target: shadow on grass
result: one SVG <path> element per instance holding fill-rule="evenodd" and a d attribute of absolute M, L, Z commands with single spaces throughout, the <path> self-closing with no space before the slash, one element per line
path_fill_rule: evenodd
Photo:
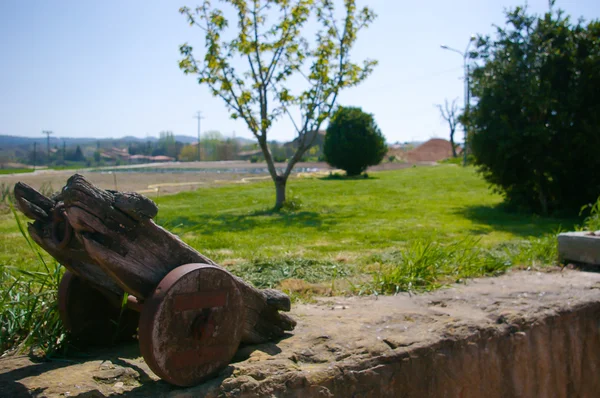
<path fill-rule="evenodd" d="M 563 218 L 543 217 L 526 213 L 515 212 L 507 209 L 503 204 L 493 206 L 484 206 L 480 205 L 464 207 L 456 210 L 455 214 L 462 216 L 478 224 L 486 225 L 493 230 L 507 232 L 524 237 L 539 236 L 548 233 L 556 232 L 559 230 L 572 230 L 579 220 L 572 218 Z M 472 232 L 490 232 L 476 226 Z"/>
<path fill-rule="evenodd" d="M 333 173 L 335 174 L 329 174 L 328 176 L 320 177 L 319 180 L 326 181 L 343 181 L 350 180 L 354 181 L 371 180 L 376 180 L 380 178 L 376 177 L 370 176 L 367 173 L 355 176 L 346 176 L 348 175 Z"/>
<path fill-rule="evenodd" d="M 204 234 L 211 234 L 230 231 L 235 232 L 248 231 L 258 227 L 266 225 L 283 227 L 306 228 L 320 228 L 323 224 L 323 214 L 307 211 L 294 211 L 296 212 L 283 211 L 279 212 L 271 210 L 265 210 L 263 211 L 257 211 L 247 214 L 198 214 L 192 217 L 178 217 L 167 220 L 163 220 L 162 226 L 167 229 L 181 229 L 184 233 L 193 232 Z M 329 225 L 332 221 L 328 219 Z"/>

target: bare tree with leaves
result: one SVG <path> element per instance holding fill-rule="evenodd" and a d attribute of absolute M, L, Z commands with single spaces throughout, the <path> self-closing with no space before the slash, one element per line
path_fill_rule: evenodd
<path fill-rule="evenodd" d="M 441 116 L 448 124 L 450 132 L 450 141 L 452 148 L 452 154 L 455 159 L 457 157 L 456 146 L 454 139 L 456 128 L 459 123 L 460 116 L 458 113 L 457 97 L 450 104 L 448 100 L 449 99 L 445 99 L 445 103 L 443 107 L 441 104 L 436 105 L 440 112 Z"/>
<path fill-rule="evenodd" d="M 202 58 L 195 57 L 192 46 L 185 44 L 179 48 L 183 57 L 179 64 L 184 73 L 198 75 L 198 82 L 208 86 L 213 95 L 223 99 L 233 119 L 242 118 L 258 141 L 276 188 L 276 208 L 281 208 L 285 202 L 286 183 L 294 166 L 314 143 L 319 129 L 332 112 L 341 89 L 356 86 L 369 76 L 377 62 L 368 58 L 359 64 L 351 61 L 350 52 L 356 41 L 358 32 L 369 25 L 376 17 L 373 11 L 366 7 L 358 10 L 354 0 L 344 0 L 343 17 L 337 20 L 334 0 L 220 0 L 235 14 L 234 35 L 226 29 L 231 25 L 223 10 L 212 6 L 210 0 L 205 0 L 203 4 L 195 8 L 181 7 L 180 12 L 186 16 L 190 25 L 199 27 L 205 35 L 205 52 Z M 268 145 L 268 134 L 274 122 L 285 115 L 291 119 L 297 136 L 297 149 L 282 172 L 277 171 Z M 298 77 L 303 80 L 305 89 L 297 92 L 291 88 L 290 80 Z M 309 21 L 317 23 L 317 34 L 305 32 Z"/>

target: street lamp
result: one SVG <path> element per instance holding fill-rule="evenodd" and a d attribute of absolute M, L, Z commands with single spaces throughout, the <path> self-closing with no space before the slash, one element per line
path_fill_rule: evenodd
<path fill-rule="evenodd" d="M 465 113 L 469 113 L 470 95 L 470 79 L 469 77 L 470 73 L 468 61 L 469 53 L 469 49 L 472 42 L 476 40 L 476 36 L 472 35 L 466 48 L 464 52 L 447 46 L 448 45 L 441 45 L 441 48 L 447 50 L 455 52 L 461 55 L 463 59 L 463 65 L 465 76 L 465 83 L 464 104 Z M 464 136 L 463 161 L 463 166 L 467 165 L 468 132 L 467 130 L 466 123 L 463 122 Z"/>

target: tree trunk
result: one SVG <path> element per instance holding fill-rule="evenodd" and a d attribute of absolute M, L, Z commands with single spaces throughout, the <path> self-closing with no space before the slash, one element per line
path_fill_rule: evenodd
<path fill-rule="evenodd" d="M 457 157 L 456 146 L 454 140 L 454 136 L 455 130 L 451 130 L 450 135 L 450 141 L 452 149 L 453 158 L 455 158 Z"/>
<path fill-rule="evenodd" d="M 275 209 L 278 209 L 277 210 L 282 208 L 286 200 L 286 186 L 287 178 L 286 178 L 282 176 L 277 176 L 275 179 L 276 196 L 276 200 Z"/>
<path fill-rule="evenodd" d="M 126 292 L 141 302 L 150 297 L 162 279 L 172 270 L 182 265 L 198 263 L 218 266 L 212 260 L 202 255 L 175 236 L 153 222 L 152 218 L 157 214 L 158 208 L 151 200 L 139 194 L 101 190 L 90 183 L 82 176 L 75 174 L 68 181 L 61 194 L 51 199 L 44 196 L 25 184 L 17 183 L 15 187 L 15 195 L 18 207 L 26 216 L 36 221 L 28 226 L 32 238 L 44 249 L 68 269 L 93 285 L 96 289 L 106 293 L 119 305 L 122 292 Z M 246 343 L 260 343 L 282 335 L 287 330 L 293 330 L 295 321 L 279 311 L 290 311 L 290 301 L 286 294 L 273 290 L 259 290 L 232 274 L 244 299 L 245 323 L 242 341 Z M 281 186 L 285 193 L 285 180 Z"/>

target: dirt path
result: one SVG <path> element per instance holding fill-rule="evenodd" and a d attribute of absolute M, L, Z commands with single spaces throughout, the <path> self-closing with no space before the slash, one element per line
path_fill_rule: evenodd
<path fill-rule="evenodd" d="M 141 359 L 136 346 L 132 345 L 63 361 L 36 363 L 26 357 L 0 358 L 0 396 L 98 397 L 122 394 L 127 397 L 160 396 L 186 397 L 207 396 L 342 396 L 399 396 L 414 397 L 437 396 L 487 397 L 506 396 L 594 396 L 589 391 L 600 391 L 597 371 L 600 367 L 600 336 L 597 331 L 600 314 L 600 274 L 566 270 L 562 272 L 515 271 L 501 277 L 479 279 L 429 294 L 415 296 L 323 298 L 315 304 L 295 305 L 292 314 L 298 321 L 298 328 L 287 338 L 275 343 L 241 348 L 234 362 L 214 380 L 192 389 L 176 389 L 156 378 Z"/>

